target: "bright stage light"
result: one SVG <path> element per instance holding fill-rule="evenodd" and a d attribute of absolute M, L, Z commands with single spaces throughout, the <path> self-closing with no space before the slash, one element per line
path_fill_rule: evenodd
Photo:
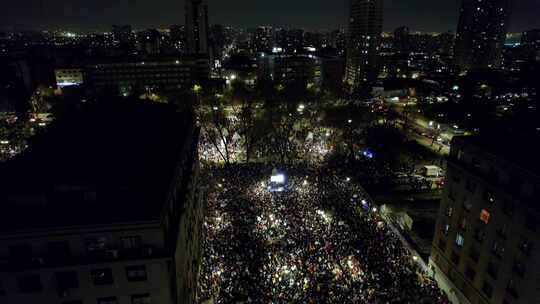
<path fill-rule="evenodd" d="M 283 174 L 279 174 L 275 175 L 272 175 L 270 179 L 271 182 L 281 184 L 285 183 L 285 175 Z"/>

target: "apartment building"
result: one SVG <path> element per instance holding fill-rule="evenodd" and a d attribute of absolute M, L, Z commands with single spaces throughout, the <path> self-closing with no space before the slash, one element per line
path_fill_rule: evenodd
<path fill-rule="evenodd" d="M 453 303 L 496 304 L 521 304 L 540 303 L 540 206 L 538 199 L 540 192 L 540 168 L 538 158 L 538 148 L 530 144 L 532 138 L 523 138 L 519 137 L 507 138 L 502 135 L 496 138 L 483 136 L 454 138 L 448 162 L 447 181 L 438 216 L 430 261 L 430 265 L 437 279 L 450 296 Z"/>
<path fill-rule="evenodd" d="M 33 139 L 29 149 L 0 167 L 0 289 L 0 303 L 125 304 L 176 303 L 193 303 L 196 296 L 196 285 L 200 259 L 199 237 L 203 214 L 202 196 L 198 186 L 198 158 L 197 154 L 198 130 L 191 115 L 177 112 L 173 107 L 161 104 L 130 102 L 109 102 L 101 104 L 87 104 L 79 111 L 50 125 L 44 134 Z"/>

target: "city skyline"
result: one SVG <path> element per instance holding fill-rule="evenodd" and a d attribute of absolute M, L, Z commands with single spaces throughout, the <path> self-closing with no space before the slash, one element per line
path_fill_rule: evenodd
<path fill-rule="evenodd" d="M 66 28 L 76 30 L 104 30 L 109 28 L 111 24 L 130 24 L 137 28 L 161 27 L 173 24 L 184 24 L 184 1 L 172 0 L 156 0 L 151 3 L 119 1 L 108 3 L 101 0 L 88 2 L 76 1 L 71 3 L 55 0 L 45 2 L 41 0 L 25 0 L 9 3 L 1 18 L 0 29 L 7 30 Z M 313 30 L 330 29 L 347 26 L 348 0 L 341 0 L 337 2 L 318 1 L 296 1 L 292 3 L 279 0 L 268 3 L 255 3 L 243 0 L 227 1 L 208 0 L 210 24 L 223 24 L 246 27 L 252 27 L 263 24 L 297 27 Z M 405 3 L 395 0 L 387 0 L 384 4 L 385 18 L 384 31 L 390 31 L 402 25 L 410 27 L 412 31 L 456 31 L 459 15 L 459 1 L 448 1 L 444 3 L 422 0 Z M 510 32 L 522 31 L 540 26 L 540 22 L 535 16 L 540 9 L 540 3 L 531 0 L 515 1 L 514 13 L 510 22 Z"/>

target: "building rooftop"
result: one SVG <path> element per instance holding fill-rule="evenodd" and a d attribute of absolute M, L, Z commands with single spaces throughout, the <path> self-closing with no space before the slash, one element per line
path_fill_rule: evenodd
<path fill-rule="evenodd" d="M 176 166 L 182 156 L 182 151 L 195 151 L 194 141 L 197 137 L 192 114 L 178 113 L 172 106 L 147 102 L 112 102 L 86 105 L 68 117 L 57 120 L 46 129 L 45 133 L 33 138 L 28 149 L 0 167 L 0 231 L 40 228 L 121 223 L 158 220 L 172 181 Z"/>
<path fill-rule="evenodd" d="M 454 140 L 463 142 L 479 148 L 486 153 L 490 154 L 500 159 L 516 165 L 540 177 L 540 136 L 531 134 L 527 135 L 513 134 L 494 134 L 492 135 L 465 136 L 455 137 Z"/>

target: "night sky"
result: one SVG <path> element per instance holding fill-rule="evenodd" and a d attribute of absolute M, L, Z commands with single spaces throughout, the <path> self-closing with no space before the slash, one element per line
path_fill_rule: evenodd
<path fill-rule="evenodd" d="M 65 28 L 77 30 L 109 29 L 111 24 L 131 24 L 135 28 L 144 28 L 165 26 L 184 23 L 184 0 L 4 0 L 0 14 L 0 28 L 6 29 L 57 28 Z M 312 30 L 317 29 L 331 29 L 346 25 L 349 0 L 207 0 L 209 5 L 210 23 L 220 23 L 247 27 L 262 24 L 294 26 Z M 385 0 L 385 30 L 391 30 L 402 25 L 408 25 L 412 30 L 431 31 L 455 31 L 458 18 L 458 0 Z M 511 31 L 520 31 L 540 26 L 540 0 L 515 0 L 515 7 L 511 25 Z"/>

